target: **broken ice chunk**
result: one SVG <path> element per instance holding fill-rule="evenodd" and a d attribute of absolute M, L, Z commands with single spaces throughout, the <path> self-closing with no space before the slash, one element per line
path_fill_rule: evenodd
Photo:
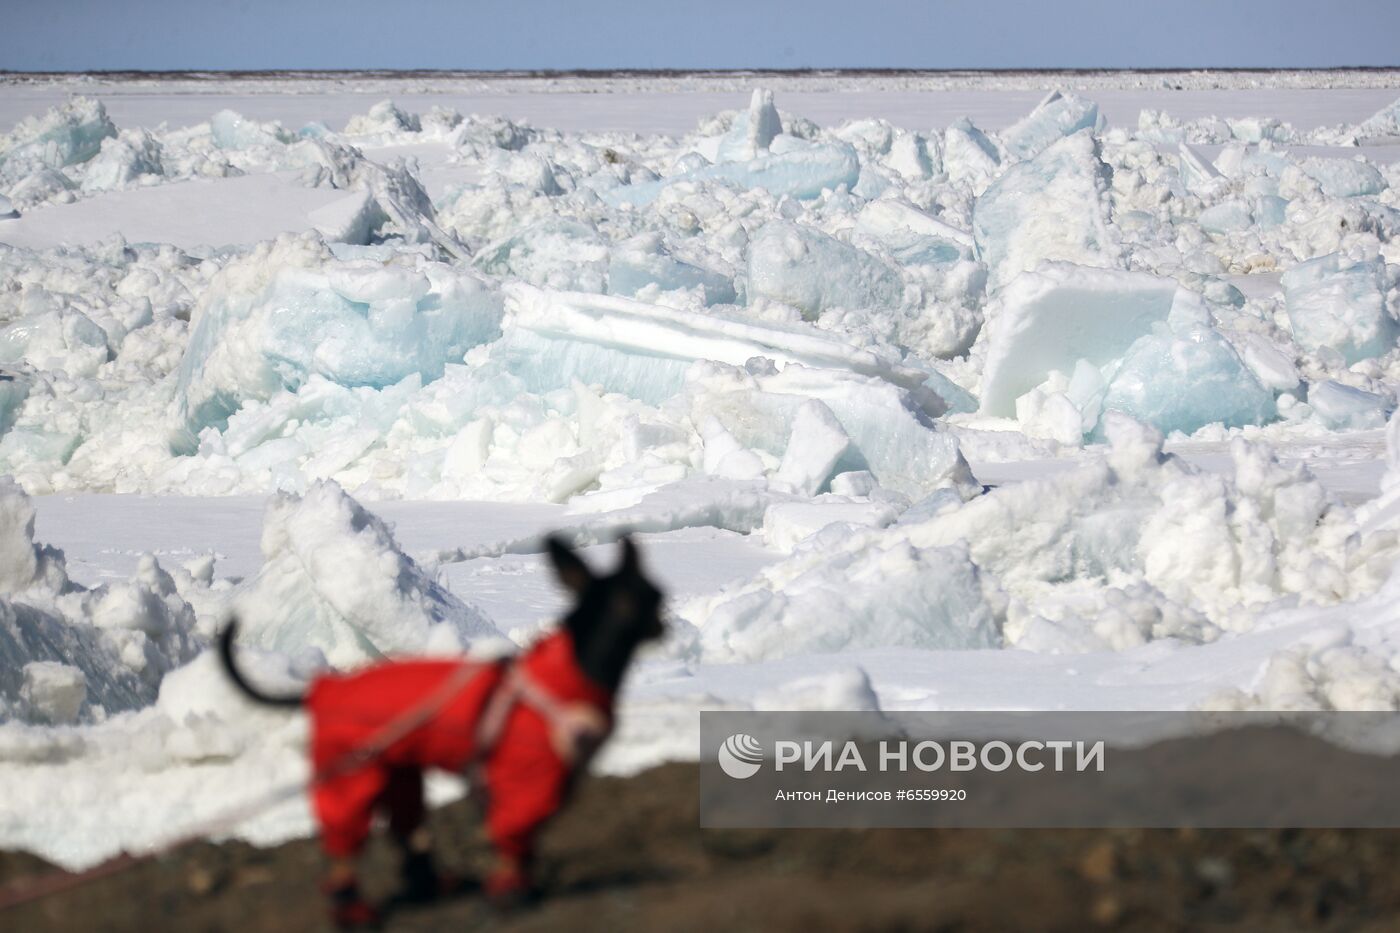
<path fill-rule="evenodd" d="M 63 552 L 34 541 L 34 505 L 9 478 L 0 478 L 0 592 L 8 598 L 0 599 L 0 720 L 16 716 L 27 720 L 55 724 L 72 723 L 89 703 L 112 713 L 142 707 L 154 699 L 157 686 L 165 672 L 190 659 L 200 647 L 192 635 L 195 614 L 177 592 L 173 579 L 147 557 L 133 580 L 88 591 L 67 577 Z M 162 632 L 96 628 L 97 611 L 115 589 L 128 587 L 148 596 L 167 624 Z"/>
<path fill-rule="evenodd" d="M 805 552 L 765 569 L 751 581 L 694 605 L 688 618 L 701 628 L 701 657 L 708 662 L 736 662 L 865 648 L 960 650 L 999 647 L 1002 643 L 1001 624 L 984 596 L 979 571 L 964 547 L 915 547 L 905 541 L 870 539 L 867 547 Z M 799 586 L 783 585 L 800 578 Z"/>
<path fill-rule="evenodd" d="M 54 661 L 33 661 L 23 666 L 23 681 L 19 697 L 26 710 L 28 720 L 55 725 L 64 725 L 76 722 L 87 697 L 87 678 L 81 670 L 70 665 Z"/>
<path fill-rule="evenodd" d="M 500 175 L 513 187 L 535 194 L 553 197 L 564 193 L 565 189 L 559 182 L 560 175 L 555 172 L 560 168 L 546 159 L 533 153 L 522 153 L 507 159 Z M 563 172 L 565 178 L 570 177 Z"/>
<path fill-rule="evenodd" d="M 31 312 L 0 331 L 0 362 L 10 363 L 25 362 L 39 370 L 58 371 L 77 376 L 91 376 L 112 357 L 105 331 L 77 309 L 53 306 Z"/>
<path fill-rule="evenodd" d="M 1178 145 L 1178 171 L 1183 184 L 1191 191 L 1201 193 L 1210 191 L 1222 177 L 1222 173 L 1209 160 L 1204 154 L 1197 149 L 1183 142 Z"/>
<path fill-rule="evenodd" d="M 161 145 L 147 130 L 125 130 L 118 137 L 104 139 L 99 154 L 86 164 L 81 186 L 84 192 L 111 190 L 130 184 L 143 175 L 158 176 L 164 174 Z"/>
<path fill-rule="evenodd" d="M 823 190 L 835 190 L 844 185 L 847 189 L 854 188 L 860 173 L 860 163 L 855 150 L 846 143 L 811 143 L 782 135 L 777 139 L 771 151 L 749 161 L 721 162 L 655 181 L 616 187 L 600 193 L 602 199 L 613 206 L 632 205 L 642 208 L 652 203 L 668 187 L 677 183 L 710 181 L 725 182 L 744 188 L 762 188 L 779 197 L 786 196 L 804 200 L 819 197 Z"/>
<path fill-rule="evenodd" d="M 739 366 L 758 356 L 784 367 L 795 362 L 814 367 L 848 370 L 912 390 L 922 385 L 926 374 L 866 350 L 856 348 L 811 325 L 762 323 L 713 311 L 705 313 L 663 307 L 620 297 L 549 291 L 513 282 L 504 288 L 509 316 L 507 342 L 528 346 L 533 354 L 545 353 L 547 344 L 565 345 L 546 362 L 540 357 L 522 360 L 521 376 L 537 391 L 567 387 L 574 378 L 657 403 L 673 394 L 691 361 L 710 360 Z M 672 360 L 679 364 L 675 372 L 667 367 Z"/>
<path fill-rule="evenodd" d="M 1249 143 L 1260 143 L 1264 141 L 1286 141 L 1287 133 L 1280 121 L 1273 118 L 1246 117 L 1227 119 L 1227 124 L 1234 139 Z"/>
<path fill-rule="evenodd" d="M 705 305 L 736 303 L 737 297 L 733 280 L 724 274 L 672 257 L 658 235 L 646 235 L 621 243 L 612 253 L 608 267 L 608 293 L 632 298 L 645 288 L 654 287 L 662 292 L 700 288 Z"/>
<path fill-rule="evenodd" d="M 739 480 L 760 479 L 766 474 L 763 461 L 755 452 L 745 447 L 714 416 L 707 416 L 701 424 L 699 430 L 704 444 L 703 459 L 703 470 L 712 475 Z"/>
<path fill-rule="evenodd" d="M 1299 345 L 1312 352 L 1325 347 L 1340 353 L 1347 364 L 1382 355 L 1393 349 L 1400 331 L 1385 293 L 1385 264 L 1378 259 L 1353 262 L 1338 254 L 1330 254 L 1297 265 L 1281 277 L 1290 327 Z"/>
<path fill-rule="evenodd" d="M 364 158 L 355 150 L 318 141 L 304 141 L 298 145 L 297 156 L 307 167 L 306 181 L 312 185 L 328 184 L 336 189 L 359 185 L 361 190 L 312 212 L 308 216 L 312 226 L 328 240 L 354 245 L 368 245 L 378 236 L 394 235 L 409 243 L 433 243 L 444 255 L 465 260 L 471 253 L 455 235 L 438 225 L 435 209 L 426 192 L 406 163 L 401 160 L 386 166 Z"/>
<path fill-rule="evenodd" d="M 1113 268 L 1122 265 L 1121 248 L 1109 221 L 1109 171 L 1099 157 L 1098 142 L 1087 129 L 1056 142 L 1032 159 L 1011 167 L 975 201 L 972 225 L 979 255 L 989 268 L 988 288 L 995 290 L 1007 284 L 1019 273 L 1030 271 L 1047 260 L 1061 260 L 1092 267 Z"/>
<path fill-rule="evenodd" d="M 84 162 L 99 153 L 103 139 L 116 135 L 116 129 L 100 102 L 84 97 L 75 97 L 40 116 L 25 118 L 7 134 L 0 135 L 0 183 L 7 186 L 44 169 L 57 169 Z"/>
<path fill-rule="evenodd" d="M 899 512 L 890 504 L 881 502 L 857 502 L 813 501 L 809 502 L 786 502 L 773 504 L 765 511 L 762 529 L 763 541 L 768 547 L 790 553 L 799 544 L 832 525 L 882 528 L 894 522 Z"/>
<path fill-rule="evenodd" d="M 1302 170 L 1319 183 L 1325 195 L 1336 198 L 1346 198 L 1378 194 L 1386 188 L 1385 179 L 1374 165 L 1364 159 L 1310 158 L 1301 163 Z"/>
<path fill-rule="evenodd" d="M 978 410 L 978 401 L 972 395 L 941 372 L 927 368 L 928 377 L 923 385 L 938 395 L 946 405 L 949 413 L 970 413 Z"/>
<path fill-rule="evenodd" d="M 1277 227 L 1283 224 L 1286 218 L 1286 212 L 1289 202 L 1285 199 L 1276 195 L 1265 194 L 1257 198 L 1255 202 L 1253 213 L 1256 222 L 1261 228 L 1266 229 Z"/>
<path fill-rule="evenodd" d="M 782 131 L 781 121 L 775 105 L 772 91 L 765 89 L 754 89 L 747 117 L 747 125 L 748 142 L 755 152 L 767 150 L 773 141 Z"/>
<path fill-rule="evenodd" d="M 720 145 L 718 161 L 738 161 L 752 159 L 769 150 L 773 141 L 782 131 L 781 122 L 771 91 L 766 89 L 754 89 L 748 110 L 737 115 L 731 131 Z"/>
<path fill-rule="evenodd" d="M 1378 428 L 1385 424 L 1389 407 L 1381 396 L 1331 380 L 1327 380 L 1309 388 L 1307 401 L 1319 418 L 1330 428 L 1337 430 Z"/>
<path fill-rule="evenodd" d="M 308 221 L 326 240 L 353 245 L 365 245 L 370 243 L 375 229 L 384 221 L 369 189 L 361 189 L 310 212 L 307 216 Z"/>
<path fill-rule="evenodd" d="M 775 138 L 782 133 L 781 119 L 775 106 L 772 92 L 762 88 L 753 90 L 748 109 L 736 113 L 728 131 L 721 136 L 703 138 L 697 146 L 706 163 L 714 162 L 743 162 L 759 157 L 769 150 Z"/>
<path fill-rule="evenodd" d="M 1045 388 L 1038 388 L 1016 399 L 1016 416 L 1022 430 L 1027 436 L 1050 439 L 1066 445 L 1077 445 L 1082 442 L 1086 429 L 1082 413 L 1065 392 L 1049 389 L 1054 382 L 1053 378 Z"/>
<path fill-rule="evenodd" d="M 1215 205 L 1202 211 L 1198 218 L 1198 222 L 1203 230 L 1212 233 L 1222 234 L 1249 229 L 1255 221 L 1249 203 L 1239 199 L 1231 199 Z"/>
<path fill-rule="evenodd" d="M 333 483 L 317 483 L 303 496 L 278 495 L 268 504 L 262 537 L 263 568 L 235 596 L 235 606 L 244 623 L 248 643 L 291 655 L 315 647 L 334 665 L 351 665 L 395 653 L 467 648 L 474 640 L 500 636 L 486 615 L 455 597 L 400 550 L 388 526 Z"/>
<path fill-rule="evenodd" d="M 605 291 L 610 254 L 607 244 L 593 227 L 571 220 L 552 218 L 522 228 L 509 236 L 480 250 L 474 261 L 475 267 L 495 276 L 511 276 L 537 286 L 569 291 L 601 293 Z"/>
<path fill-rule="evenodd" d="M 347 121 L 344 132 L 347 136 L 359 136 L 379 134 L 416 133 L 421 132 L 422 126 L 420 119 L 417 115 L 401 110 L 390 98 L 375 103 L 366 114 L 353 116 Z"/>
<path fill-rule="evenodd" d="M 45 574 L 45 554 L 34 542 L 34 528 L 36 512 L 33 502 L 9 476 L 2 476 L 0 480 L 0 594 L 10 594 L 24 591 L 39 582 Z M 60 557 L 59 570 L 62 566 Z"/>
<path fill-rule="evenodd" d="M 981 413 L 1010 418 L 1015 412 L 1016 399 L 1041 383 L 1052 370 L 1071 372 L 1080 358 L 1100 366 L 1122 355 L 1135 340 L 1149 331 L 1153 323 L 1167 319 L 1177 288 L 1174 281 L 1140 273 L 1085 268 L 1064 263 L 1048 264 L 1041 272 L 1019 276 L 1001 295 L 1001 306 L 994 315 L 990 311 L 985 337 L 987 348 L 981 392 Z"/>
<path fill-rule="evenodd" d="M 892 383 L 849 372 L 790 364 L 780 372 L 753 374 L 752 385 L 736 385 L 723 369 L 707 374 L 698 366 L 692 372 L 692 411 L 714 414 L 742 445 L 778 455 L 784 453 L 778 440 L 806 399 L 820 399 L 833 413 L 852 443 L 834 469 L 838 471 L 869 470 L 883 488 L 917 499 L 940 487 L 950 487 L 966 499 L 981 490 L 951 434 L 930 421 L 918 395 Z"/>
<path fill-rule="evenodd" d="M 1124 412 L 1167 433 L 1178 431 L 1187 435 L 1208 424 L 1220 423 L 1228 427 L 1262 424 L 1276 416 L 1273 394 L 1260 384 L 1227 341 L 1209 327 L 1197 326 L 1179 334 L 1163 333 L 1141 337 L 1131 346 L 1109 385 L 1103 404 L 1105 410 Z"/>
<path fill-rule="evenodd" d="M 393 233 L 409 243 L 433 243 L 445 256 L 464 261 L 471 253 L 454 235 L 438 226 L 435 210 L 427 193 L 411 170 L 409 164 L 400 159 L 384 166 L 365 159 L 360 167 L 361 181 L 373 192 L 374 200 L 386 223 L 392 227 Z"/>
<path fill-rule="evenodd" d="M 11 429 L 15 424 L 24 401 L 27 399 L 31 384 L 30 378 L 24 374 L 0 370 L 0 436 Z"/>
<path fill-rule="evenodd" d="M 865 309 L 898 307 L 903 299 L 903 282 L 895 270 L 872 255 L 807 226 L 775 221 L 767 224 L 756 233 L 750 243 L 748 262 L 748 287 L 750 297 L 763 297 L 798 307 L 810 321 L 829 308 Z"/>
<path fill-rule="evenodd" d="M 975 194 L 981 194 L 999 171 L 1001 160 L 1000 154 L 995 146 L 984 133 L 964 117 L 950 125 L 944 135 L 944 168 L 951 182 L 967 184 Z"/>
<path fill-rule="evenodd" d="M 832 477 L 830 485 L 832 494 L 850 498 L 862 498 L 870 496 L 879 486 L 871 472 L 862 470 L 842 472 Z"/>
<path fill-rule="evenodd" d="M 500 336 L 501 304 L 499 295 L 471 271 L 413 257 L 401 265 L 370 261 L 336 261 L 314 237 L 282 240 L 228 266 L 211 282 L 192 318 L 191 336 L 179 372 L 178 407 L 182 426 L 194 435 L 207 426 L 221 427 L 246 399 L 268 399 L 282 389 L 297 389 L 315 374 L 339 385 L 387 387 L 415 374 L 428 381 L 441 376 L 447 363 L 459 361 L 469 348 Z M 183 449 L 192 438 L 177 438 Z"/>
<path fill-rule="evenodd" d="M 1400 97 L 1355 127 L 1355 134 L 1359 141 L 1363 141 L 1379 137 L 1391 137 L 1400 136 Z"/>
<path fill-rule="evenodd" d="M 249 119 L 234 111 L 226 109 L 214 114 L 210 120 L 210 129 L 215 143 L 219 148 L 232 150 L 253 148 L 259 146 L 274 146 L 291 142 L 295 137 L 276 123 L 262 123 Z"/>
<path fill-rule="evenodd" d="M 1292 358 L 1270 340 L 1260 334 L 1248 333 L 1238 338 L 1242 358 L 1262 385 L 1277 392 L 1294 392 L 1299 386 L 1300 376 Z"/>
<path fill-rule="evenodd" d="M 929 178 L 936 174 L 935 163 L 929 152 L 930 142 L 917 133 L 899 133 L 894 139 L 885 161 L 886 166 L 892 169 L 907 180 L 916 180 Z"/>
<path fill-rule="evenodd" d="M 30 207 L 50 201 L 71 201 L 74 197 L 71 192 L 77 187 L 65 174 L 58 170 L 42 168 L 26 176 L 9 190 L 9 197 L 13 205 L 21 209 Z"/>
<path fill-rule="evenodd" d="M 793 711 L 798 712 L 821 711 L 880 711 L 879 702 L 867 673 L 861 667 L 849 667 L 791 680 L 757 693 L 753 701 L 754 709 L 762 711 Z"/>
<path fill-rule="evenodd" d="M 1095 129 L 1099 119 L 1098 107 L 1094 102 L 1055 90 L 1042 99 L 1030 114 L 1000 134 L 1001 141 L 1007 154 L 1018 160 L 1032 158 L 1057 140 L 1084 129 Z"/>
<path fill-rule="evenodd" d="M 888 198 L 870 202 L 857 214 L 855 230 L 882 239 L 889 239 L 900 233 L 932 238 L 967 247 L 975 247 L 972 235 L 937 218 L 904 201 Z"/>
<path fill-rule="evenodd" d="M 850 446 L 850 439 L 829 407 L 820 401 L 813 399 L 802 404 L 794 417 L 787 447 L 775 478 L 781 484 L 803 496 L 814 496 L 826 484 L 837 464 Z"/>

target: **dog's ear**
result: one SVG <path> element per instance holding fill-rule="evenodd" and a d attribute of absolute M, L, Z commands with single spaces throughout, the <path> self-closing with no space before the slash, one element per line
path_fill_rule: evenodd
<path fill-rule="evenodd" d="M 619 573 L 631 576 L 639 576 L 641 572 L 641 561 L 640 552 L 630 535 L 623 535 L 619 541 L 622 551 L 622 557 L 619 567 Z"/>
<path fill-rule="evenodd" d="M 593 578 L 586 565 L 563 540 L 551 534 L 546 540 L 546 547 L 557 577 L 562 585 L 576 594 L 581 594 L 587 589 Z"/>

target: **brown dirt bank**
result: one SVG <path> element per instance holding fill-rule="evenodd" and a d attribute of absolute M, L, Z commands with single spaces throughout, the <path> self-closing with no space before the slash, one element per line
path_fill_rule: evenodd
<path fill-rule="evenodd" d="M 1121 830 L 700 830 L 697 821 L 696 766 L 673 764 L 629 778 L 592 778 L 546 837 L 543 852 L 545 899 L 536 907 L 501 917 L 475 895 L 390 915 L 389 930 L 479 929 L 504 931 L 589 930 L 917 930 L 944 931 L 1132 929 L 1137 930 L 1295 930 L 1376 931 L 1400 929 L 1400 831 L 1308 830 L 1229 831 Z M 83 888 L 0 916 L 0 930 L 70 930 L 297 931 L 322 928 L 322 905 L 316 886 L 321 864 L 314 842 L 300 841 L 262 850 L 240 843 L 202 844 Z M 458 803 L 434 815 L 443 862 L 451 867 L 480 871 L 486 858 L 470 803 Z M 394 877 L 390 854 L 377 847 L 366 868 L 367 887 L 383 896 Z M 34 872 L 44 864 L 25 854 L 0 854 L 0 882 Z"/>

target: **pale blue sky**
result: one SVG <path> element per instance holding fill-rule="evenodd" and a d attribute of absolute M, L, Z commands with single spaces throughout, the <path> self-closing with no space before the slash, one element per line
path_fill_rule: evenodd
<path fill-rule="evenodd" d="M 515 0 L 511 2 L 389 0 L 0 0 L 0 70 L 356 68 L 440 68 L 485 69 L 828 67 L 954 68 L 1133 67 L 1299 67 L 1400 64 L 1400 0 L 928 0 L 682 0 Z"/>

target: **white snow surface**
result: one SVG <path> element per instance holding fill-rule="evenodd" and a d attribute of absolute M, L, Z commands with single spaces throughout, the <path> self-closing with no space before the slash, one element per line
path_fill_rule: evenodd
<path fill-rule="evenodd" d="M 231 612 L 243 619 L 245 665 L 268 689 L 295 690 L 318 670 L 413 654 L 501 653 L 529 643 L 567 606 L 541 555 L 542 534 L 557 531 L 602 567 L 629 530 L 668 595 L 668 638 L 645 653 L 624 686 L 620 730 L 596 766 L 617 773 L 696 754 L 699 709 L 1395 709 L 1400 703 L 1400 417 L 1400 122 L 1400 74 L 1352 73 L 525 78 L 505 77 L 3 78 L 1 89 L 0 196 L 0 717 L 0 847 L 24 847 L 73 867 L 152 842 L 306 772 L 303 717 L 251 708 L 228 686 L 207 646 Z M 245 822 L 235 833 L 263 843 L 311 831 L 300 800 Z"/>

